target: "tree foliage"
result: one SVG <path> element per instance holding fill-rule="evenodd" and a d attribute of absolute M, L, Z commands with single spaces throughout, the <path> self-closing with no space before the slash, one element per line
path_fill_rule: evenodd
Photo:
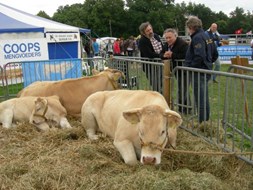
<path fill-rule="evenodd" d="M 51 19 L 43 10 L 37 14 L 42 17 L 47 18 L 63 23 L 83 28 L 87 28 L 91 29 L 93 37 L 111 36 L 120 37 L 122 36 L 126 38 L 132 35 L 136 36 L 139 35 L 139 25 L 144 22 L 149 21 L 152 25 L 155 32 L 161 35 L 165 29 L 170 27 L 177 28 L 180 35 L 184 35 L 185 31 L 185 22 L 188 16 L 193 15 L 197 16 L 202 20 L 204 29 L 208 29 L 213 22 L 217 23 L 219 27 L 218 29 L 220 33 L 225 33 L 229 34 L 233 33 L 240 28 L 242 28 L 245 34 L 248 31 L 253 29 L 253 14 L 249 11 L 245 13 L 243 9 L 238 7 L 228 15 L 224 14 L 221 10 L 219 13 L 214 12 L 203 4 L 189 3 L 182 2 L 181 4 L 176 4 L 174 0 L 87 0 L 82 4 L 77 4 L 62 6 L 59 7 Z"/>
<path fill-rule="evenodd" d="M 51 17 L 44 11 L 38 11 L 40 12 L 36 15 L 47 19 L 51 19 Z"/>

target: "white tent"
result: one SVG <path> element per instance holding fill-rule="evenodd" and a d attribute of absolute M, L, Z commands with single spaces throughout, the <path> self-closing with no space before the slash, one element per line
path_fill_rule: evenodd
<path fill-rule="evenodd" d="M 51 59 L 77 58 L 81 58 L 81 44 L 80 33 L 89 33 L 90 30 L 71 26 L 33 15 L 24 12 L 5 5 L 0 3 L 0 19 L 1 23 L 0 28 L 0 65 L 7 64 L 5 63 L 16 61 L 44 60 Z"/>

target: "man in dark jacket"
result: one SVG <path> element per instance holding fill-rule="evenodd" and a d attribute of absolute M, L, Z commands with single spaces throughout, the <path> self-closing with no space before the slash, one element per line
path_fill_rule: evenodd
<path fill-rule="evenodd" d="M 179 37 L 176 30 L 171 28 L 169 28 L 164 31 L 163 37 L 165 38 L 166 42 L 163 47 L 163 49 L 161 53 L 160 52 L 160 57 L 163 59 L 172 59 L 172 65 L 171 69 L 173 70 L 176 66 L 182 66 L 182 64 L 185 58 L 188 47 L 188 43 L 186 41 Z M 191 105 L 190 101 L 189 90 L 189 84 L 186 77 L 186 72 L 182 73 L 179 69 L 175 74 L 176 79 L 177 77 L 178 87 L 178 98 L 179 112 L 183 113 L 188 114 L 191 112 L 190 105 Z"/>
<path fill-rule="evenodd" d="M 209 43 L 210 39 L 205 33 L 202 27 L 202 21 L 198 17 L 194 16 L 190 16 L 186 22 L 187 27 L 191 37 L 191 42 L 186 54 L 185 62 L 185 66 L 202 69 L 212 70 L 212 62 L 211 47 Z M 199 123 L 209 120 L 210 110 L 208 90 L 208 82 L 211 76 L 206 74 L 197 72 L 193 72 L 193 87 L 195 102 L 196 107 L 197 105 L 198 117 Z"/>
<path fill-rule="evenodd" d="M 159 36 L 153 32 L 153 28 L 149 22 L 144 22 L 146 23 L 142 23 L 139 27 L 139 29 L 141 36 L 141 37 L 139 41 L 139 48 L 141 57 L 149 59 L 150 62 L 151 60 L 150 59 L 156 58 L 160 58 L 160 54 L 162 50 L 163 46 Z M 161 87 L 162 81 L 162 71 L 160 68 L 153 65 L 143 65 L 143 70 L 146 74 L 146 75 L 150 82 L 151 87 L 152 85 L 153 90 L 157 91 L 162 92 L 162 85 Z"/>
<path fill-rule="evenodd" d="M 162 43 L 159 36 L 153 32 L 153 29 L 150 23 L 149 22 L 145 22 L 140 25 L 139 30 L 141 34 L 141 37 L 139 41 L 139 47 L 141 55 L 141 57 L 150 58 L 158 58 L 160 57 L 160 53 L 162 50 Z"/>

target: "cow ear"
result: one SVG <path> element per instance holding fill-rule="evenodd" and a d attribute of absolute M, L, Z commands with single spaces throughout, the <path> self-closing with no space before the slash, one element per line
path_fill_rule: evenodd
<path fill-rule="evenodd" d="M 182 119 L 180 115 L 176 112 L 168 109 L 166 109 L 164 114 L 167 118 L 168 126 L 170 128 L 176 128 L 182 124 Z"/>
<path fill-rule="evenodd" d="M 96 75 L 100 73 L 98 70 L 94 69 L 92 69 L 92 75 Z"/>
<path fill-rule="evenodd" d="M 116 81 L 120 78 L 123 77 L 121 78 L 125 79 L 125 76 L 123 72 L 118 70 L 114 70 L 113 73 L 113 80 Z"/>
<path fill-rule="evenodd" d="M 126 120 L 132 124 L 137 124 L 139 121 L 140 123 L 141 109 L 133 109 L 135 110 L 131 110 L 123 112 L 123 115 Z"/>
<path fill-rule="evenodd" d="M 46 98 L 39 97 L 35 100 L 35 104 L 37 107 L 42 104 L 47 105 L 47 101 Z"/>

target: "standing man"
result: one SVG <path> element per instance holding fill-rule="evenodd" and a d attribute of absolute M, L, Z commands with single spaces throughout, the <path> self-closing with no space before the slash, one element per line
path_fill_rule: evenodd
<path fill-rule="evenodd" d="M 186 26 L 190 34 L 191 42 L 186 54 L 185 62 L 185 66 L 202 69 L 212 70 L 212 63 L 211 46 L 209 42 L 210 40 L 208 36 L 205 33 L 202 27 L 202 21 L 198 17 L 194 16 L 190 16 L 186 22 Z M 199 123 L 209 120 L 210 110 L 208 90 L 208 82 L 211 76 L 203 73 L 196 72 L 192 72 L 193 76 L 193 89 L 195 101 L 195 105 L 197 106 L 198 118 Z"/>
<path fill-rule="evenodd" d="M 209 29 L 205 32 L 209 37 L 215 44 L 216 50 L 217 50 L 217 47 L 221 46 L 220 37 L 220 35 L 218 31 L 217 30 L 217 25 L 216 23 L 212 23 Z M 220 71 L 221 63 L 220 65 L 220 60 L 217 54 L 217 59 L 215 58 L 211 61 L 214 63 L 214 70 L 216 71 Z M 214 75 L 213 74 L 212 79 L 214 83 L 218 83 L 218 81 L 216 79 L 216 75 Z M 219 51 L 215 51 L 217 52 Z M 216 56 L 212 56 L 214 57 Z"/>
<path fill-rule="evenodd" d="M 252 49 L 252 54 L 251 58 L 253 61 L 253 40 L 252 38 L 250 45 Z"/>
<path fill-rule="evenodd" d="M 97 42 L 95 37 L 94 39 L 93 37 L 93 41 L 92 45 L 94 52 L 94 56 L 98 56 L 99 54 L 99 48 L 100 50 L 99 45 Z"/>
<path fill-rule="evenodd" d="M 160 55 L 161 59 L 172 59 L 172 69 L 173 69 L 177 66 L 182 66 L 182 61 L 179 60 L 185 59 L 186 54 L 188 47 L 188 43 L 184 40 L 182 38 L 178 37 L 178 34 L 176 30 L 171 28 L 169 28 L 164 31 L 163 37 L 165 38 L 166 42 Z M 186 77 L 186 73 L 184 73 L 180 70 L 176 73 L 175 74 L 176 79 L 177 77 L 178 89 L 178 96 L 179 112 L 183 113 L 188 114 L 192 111 L 188 108 L 191 104 L 190 103 L 190 98 L 188 90 L 189 90 L 189 84 Z"/>
<path fill-rule="evenodd" d="M 106 47 L 106 52 L 108 57 L 111 57 L 109 56 L 113 55 L 113 44 L 111 40 L 112 39 L 109 39 L 107 44 Z"/>
<path fill-rule="evenodd" d="M 138 43 L 141 57 L 152 59 L 153 58 L 160 58 L 160 54 L 162 50 L 163 46 L 159 36 L 153 32 L 153 28 L 149 22 L 143 22 L 139 27 L 139 29 L 141 36 Z M 154 91 L 157 91 L 162 92 L 162 70 L 158 67 L 154 65 L 146 64 L 143 66 L 143 70 L 146 74 L 146 76 L 149 80 L 152 87 Z"/>

